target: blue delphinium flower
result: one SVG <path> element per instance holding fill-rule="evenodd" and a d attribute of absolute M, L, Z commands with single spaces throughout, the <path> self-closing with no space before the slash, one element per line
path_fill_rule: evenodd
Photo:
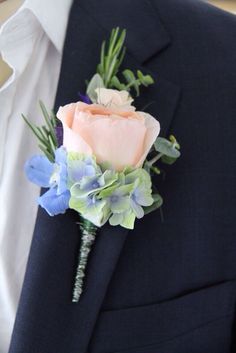
<path fill-rule="evenodd" d="M 41 187 L 50 189 L 37 199 L 40 206 L 44 208 L 51 216 L 57 215 L 65 212 L 69 207 L 70 193 L 67 186 L 67 155 L 66 150 L 62 147 L 61 147 L 55 151 L 55 163 L 50 162 L 45 156 L 39 155 L 33 156 L 30 160 L 26 162 L 25 167 L 25 171 L 27 176 L 30 181 L 36 184 Z"/>

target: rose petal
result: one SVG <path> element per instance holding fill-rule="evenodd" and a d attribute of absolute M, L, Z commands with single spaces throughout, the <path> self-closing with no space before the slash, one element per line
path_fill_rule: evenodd
<path fill-rule="evenodd" d="M 83 153 L 88 155 L 92 155 L 92 150 L 91 148 L 76 131 L 72 130 L 73 128 L 74 116 L 77 104 L 76 103 L 72 103 L 60 108 L 57 114 L 58 119 L 62 122 L 63 126 L 63 145 L 67 150 L 68 151 L 74 151 L 79 153 Z"/>
<path fill-rule="evenodd" d="M 116 170 L 120 170 L 129 165 L 132 166 L 136 165 L 143 152 L 143 147 L 146 133 L 145 120 L 128 119 L 124 119 L 118 116 L 114 115 L 108 117 L 98 116 L 92 117 L 88 114 L 81 112 L 77 117 L 77 131 L 91 148 L 94 152 L 97 158 L 98 163 L 106 162 L 110 162 Z"/>
<path fill-rule="evenodd" d="M 72 127 L 74 116 L 75 111 L 77 103 L 72 103 L 64 106 L 60 106 L 58 111 L 56 115 L 57 115 L 57 117 L 62 123 L 67 125 L 68 127 Z"/>
<path fill-rule="evenodd" d="M 148 113 L 140 112 L 140 114 L 142 114 L 145 119 L 145 125 L 147 130 L 144 143 L 143 149 L 143 153 L 139 160 L 138 161 L 135 166 L 137 167 L 141 167 L 143 164 L 151 148 L 154 143 L 160 132 L 160 123 L 153 117 L 149 114 Z"/>

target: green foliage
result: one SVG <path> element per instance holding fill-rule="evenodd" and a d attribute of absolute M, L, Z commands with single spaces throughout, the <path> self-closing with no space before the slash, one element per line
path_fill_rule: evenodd
<path fill-rule="evenodd" d="M 104 88 L 105 86 L 102 77 L 98 73 L 93 76 L 88 85 L 87 90 L 86 92 L 89 97 L 90 98 L 92 102 L 97 102 L 97 96 L 96 89 L 99 88 Z"/>
<path fill-rule="evenodd" d="M 133 90 L 138 97 L 140 93 L 140 87 L 143 86 L 147 87 L 155 82 L 150 75 L 145 75 L 139 70 L 135 73 L 129 69 L 122 70 L 122 79 L 118 77 L 120 67 L 124 59 L 126 51 L 124 44 L 126 36 L 126 30 L 120 30 L 119 27 L 112 29 L 110 37 L 107 43 L 105 40 L 102 44 L 100 58 L 100 62 L 97 67 L 97 73 L 92 78 L 88 85 L 87 92 L 88 95 L 93 102 L 97 101 L 96 100 L 96 94 L 95 89 L 101 87 L 109 88 L 113 88 L 119 90 L 126 90 L 130 92 Z"/>
<path fill-rule="evenodd" d="M 154 201 L 152 205 L 147 207 L 144 209 L 145 215 L 150 213 L 161 207 L 163 203 L 163 200 L 160 194 L 153 194 L 152 196 Z"/>
<path fill-rule="evenodd" d="M 171 141 L 161 137 L 157 137 L 156 142 L 155 140 L 154 146 L 156 151 L 163 154 L 165 156 L 177 159 L 180 155 L 180 152 L 178 148 L 177 149 L 178 145 L 175 143 L 174 143 Z"/>
<path fill-rule="evenodd" d="M 54 160 L 55 155 L 55 151 L 58 146 L 56 134 L 55 130 L 56 126 L 56 122 L 57 118 L 53 112 L 51 112 L 51 114 L 48 113 L 46 108 L 42 101 L 40 101 L 39 104 L 44 118 L 45 124 L 46 125 L 38 126 L 32 123 L 22 114 L 22 116 L 25 122 L 32 131 L 36 137 L 38 141 L 39 145 L 38 146 L 50 161 L 53 162 Z"/>
<path fill-rule="evenodd" d="M 97 69 L 97 73 L 102 77 L 105 87 L 109 88 L 111 84 L 112 77 L 116 76 L 125 56 L 126 48 L 124 47 L 124 43 L 126 35 L 126 30 L 120 31 L 119 27 L 112 29 L 109 42 L 103 41 L 101 49 L 100 59 L 100 63 L 98 65 Z"/>
<path fill-rule="evenodd" d="M 131 70 L 127 69 L 122 72 L 122 73 L 126 81 L 126 84 L 124 89 L 128 91 L 132 88 L 135 90 L 136 96 L 139 96 L 140 94 L 140 86 L 144 85 L 146 87 L 149 85 L 153 84 L 154 82 L 153 78 L 149 75 L 143 75 L 143 74 L 139 69 L 137 72 L 137 77 Z"/>

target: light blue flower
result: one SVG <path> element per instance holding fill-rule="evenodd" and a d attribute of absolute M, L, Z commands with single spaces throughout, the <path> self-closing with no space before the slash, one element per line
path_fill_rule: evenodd
<path fill-rule="evenodd" d="M 115 226 L 119 225 L 125 228 L 129 229 L 133 229 L 136 217 L 134 213 L 131 209 L 128 210 L 122 213 L 113 213 L 109 220 L 110 225 Z"/>
<path fill-rule="evenodd" d="M 78 212 L 85 218 L 89 220 L 94 224 L 99 227 L 103 225 L 108 219 L 111 213 L 110 209 L 108 206 L 107 200 L 98 197 L 100 191 L 107 188 L 114 183 L 117 179 L 117 173 L 111 170 L 107 170 L 102 174 L 97 174 L 94 176 L 86 176 L 82 177 L 80 181 L 72 185 L 70 190 L 71 196 L 69 203 L 70 208 L 74 209 Z"/>
<path fill-rule="evenodd" d="M 68 190 L 67 183 L 67 153 L 65 149 L 66 148 L 61 147 L 55 151 L 55 158 L 54 169 L 50 179 L 51 186 L 57 186 L 57 194 L 59 195 L 67 191 Z"/>
<path fill-rule="evenodd" d="M 130 194 L 132 190 L 133 186 L 131 185 L 120 185 L 122 186 L 117 185 L 109 196 L 106 198 L 112 212 L 115 213 L 122 213 L 127 211 L 130 207 Z"/>
<path fill-rule="evenodd" d="M 38 198 L 38 204 L 42 207 L 47 211 L 49 215 L 53 216 L 58 214 L 65 213 L 69 206 L 70 193 L 67 186 L 67 155 L 66 150 L 62 147 L 61 147 L 55 151 L 55 163 L 50 162 L 45 156 L 34 156 L 26 163 L 25 167 L 25 171 L 27 176 L 30 181 L 40 186 L 40 187 L 49 188 L 48 191 Z"/>
<path fill-rule="evenodd" d="M 27 176 L 28 179 L 33 183 L 41 187 L 45 188 L 50 187 L 50 179 L 54 169 L 54 166 L 45 156 L 41 155 L 35 155 L 25 163 L 25 172 Z"/>
<path fill-rule="evenodd" d="M 102 173 L 100 168 L 96 163 L 95 158 L 92 156 L 85 156 L 85 155 L 74 152 L 68 152 L 67 157 L 68 179 L 68 184 L 69 188 L 76 183 L 80 182 L 83 177 L 92 177 L 96 175 L 96 174 L 100 174 Z"/>
<path fill-rule="evenodd" d="M 105 200 L 99 200 L 94 193 L 86 197 L 82 197 L 78 198 L 72 196 L 70 199 L 69 204 L 70 207 L 80 213 L 83 217 L 91 222 L 95 225 L 99 227 L 100 227 L 106 223 L 110 215 L 110 211 L 107 205 Z"/>
<path fill-rule="evenodd" d="M 110 214 L 109 223 L 112 225 L 120 225 L 126 228 L 131 229 L 134 227 L 135 215 L 131 207 L 131 194 L 134 188 L 134 184 L 129 184 L 125 185 L 124 182 L 125 181 L 123 173 L 120 173 L 118 181 L 115 184 L 108 188 L 103 190 L 99 193 L 99 199 L 106 200 L 107 206 L 110 210 Z"/>
<path fill-rule="evenodd" d="M 125 177 L 125 183 L 129 184 L 133 184 L 133 189 L 130 196 L 130 203 L 132 210 L 137 218 L 142 218 L 144 215 L 144 211 L 142 206 L 146 207 L 151 205 L 153 204 L 152 189 L 151 187 L 152 185 L 150 176 L 144 169 L 140 168 L 128 173 Z"/>
<path fill-rule="evenodd" d="M 113 184 L 117 179 L 117 173 L 113 171 L 109 170 L 107 170 L 102 174 L 97 174 L 93 176 L 86 176 L 82 177 L 80 181 L 74 184 L 73 185 L 70 190 L 71 190 L 71 195 L 78 198 L 85 197 L 91 194 L 97 193 Z"/>
<path fill-rule="evenodd" d="M 56 187 L 52 187 L 45 193 L 40 197 L 38 198 L 38 202 L 40 206 L 44 208 L 50 216 L 52 216 L 65 213 L 65 212 L 69 207 L 70 192 L 67 190 L 64 192 L 60 194 L 58 192 L 58 188 Z"/>

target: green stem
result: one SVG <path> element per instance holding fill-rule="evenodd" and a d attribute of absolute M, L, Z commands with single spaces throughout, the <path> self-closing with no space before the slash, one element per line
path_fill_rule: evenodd
<path fill-rule="evenodd" d="M 80 222 L 81 238 L 81 242 L 78 261 L 78 264 L 76 272 L 74 285 L 73 292 L 72 302 L 78 302 L 82 294 L 85 275 L 89 254 L 95 241 L 97 227 L 95 226 L 90 222 L 84 219 L 83 218 L 81 224 Z"/>
<path fill-rule="evenodd" d="M 128 84 L 127 84 L 125 89 L 128 90 L 130 89 L 128 88 L 130 88 L 136 84 L 140 85 L 140 80 L 138 79 L 136 79 L 132 81 Z"/>
<path fill-rule="evenodd" d="M 148 163 L 150 167 L 160 159 L 164 154 L 162 153 L 160 153 L 158 154 L 149 161 L 148 162 Z"/>

